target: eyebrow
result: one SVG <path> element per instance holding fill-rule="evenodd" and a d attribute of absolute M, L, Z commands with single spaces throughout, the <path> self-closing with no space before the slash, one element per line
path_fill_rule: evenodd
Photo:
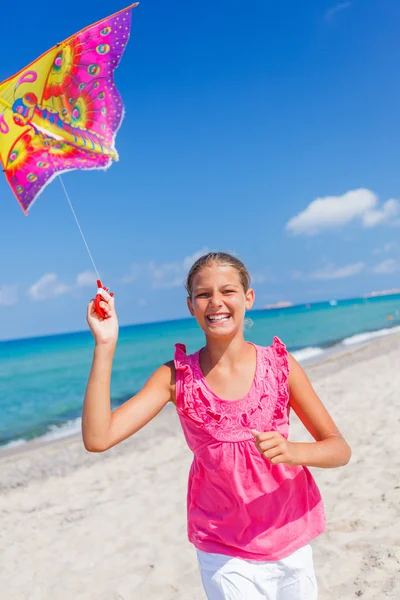
<path fill-rule="evenodd" d="M 220 287 L 222 288 L 237 288 L 241 287 L 237 284 L 225 284 Z M 207 290 L 211 288 L 210 287 L 204 286 L 198 286 L 200 287 L 195 287 L 195 291 L 203 290 Z"/>

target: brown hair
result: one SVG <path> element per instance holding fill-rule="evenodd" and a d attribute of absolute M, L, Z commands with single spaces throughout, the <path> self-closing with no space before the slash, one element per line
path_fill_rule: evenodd
<path fill-rule="evenodd" d="M 197 259 L 190 269 L 187 278 L 185 286 L 189 296 L 192 296 L 193 288 L 193 280 L 195 275 L 204 267 L 215 265 L 219 265 L 230 266 L 234 268 L 238 271 L 241 283 L 245 293 L 247 292 L 250 286 L 250 275 L 244 264 L 237 258 L 230 254 L 222 252 L 210 252 Z"/>

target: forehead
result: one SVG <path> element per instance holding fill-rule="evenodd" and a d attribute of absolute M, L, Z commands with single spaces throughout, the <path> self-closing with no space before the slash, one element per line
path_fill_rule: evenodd
<path fill-rule="evenodd" d="M 240 276 L 237 269 L 229 265 L 219 265 L 213 264 L 211 265 L 202 267 L 195 275 L 193 279 L 193 287 L 207 286 L 228 284 L 237 285 L 241 284 Z"/>

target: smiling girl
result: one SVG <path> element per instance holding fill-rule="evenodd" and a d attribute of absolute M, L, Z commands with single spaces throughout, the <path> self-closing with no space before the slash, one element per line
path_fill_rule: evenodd
<path fill-rule="evenodd" d="M 82 424 L 85 449 L 95 452 L 105 451 L 135 433 L 159 413 L 168 402 L 174 403 L 188 444 L 194 455 L 189 477 L 187 505 L 189 539 L 196 548 L 203 584 L 208 600 L 317 600 L 317 587 L 310 542 L 325 529 L 324 509 L 318 488 L 307 466 L 329 468 L 346 465 L 350 458 L 350 449 L 314 390 L 304 371 L 276 336 L 271 346 L 257 346 L 244 340 L 245 312 L 253 307 L 254 296 L 248 271 L 240 260 L 226 253 L 214 252 L 199 258 L 191 268 L 186 283 L 188 308 L 205 334 L 205 347 L 188 356 L 183 345 L 177 343 L 174 360 L 158 368 L 139 392 L 112 413 L 110 406 L 110 383 L 113 358 L 118 335 L 118 325 L 113 299 L 103 305 L 109 316 L 103 320 L 98 317 L 91 301 L 88 307 L 88 322 L 95 339 L 94 357 L 84 402 Z M 289 409 L 293 409 L 316 441 L 303 443 L 288 441 Z"/>

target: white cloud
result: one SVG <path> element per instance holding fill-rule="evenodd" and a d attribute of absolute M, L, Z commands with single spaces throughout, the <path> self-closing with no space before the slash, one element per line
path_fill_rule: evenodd
<path fill-rule="evenodd" d="M 28 288 L 27 293 L 33 300 L 40 301 L 58 297 L 63 295 L 75 293 L 79 295 L 79 291 L 83 288 L 91 287 L 95 294 L 97 276 L 94 271 L 87 270 L 78 274 L 74 282 L 70 284 L 62 282 L 57 274 L 53 273 L 46 273 L 37 281 Z"/>
<path fill-rule="evenodd" d="M 379 274 L 388 274 L 393 273 L 399 270 L 400 270 L 400 265 L 396 260 L 391 258 L 392 259 L 387 259 L 381 262 L 372 269 L 373 272 Z"/>
<path fill-rule="evenodd" d="M 153 289 L 167 289 L 184 285 L 185 278 L 192 264 L 200 257 L 208 252 L 208 248 L 203 248 L 191 255 L 186 257 L 181 261 L 174 261 L 166 263 L 158 263 L 151 261 L 146 264 L 142 264 L 136 263 L 132 264 L 128 272 L 121 278 L 120 283 L 127 284 L 132 283 L 142 276 L 150 276 L 150 284 Z"/>
<path fill-rule="evenodd" d="M 336 4 L 326 11 L 324 19 L 328 20 L 332 19 L 336 14 L 343 11 L 347 9 L 352 5 L 352 1 L 345 1 Z"/>
<path fill-rule="evenodd" d="M 11 306 L 17 304 L 18 300 L 17 287 L 16 285 L 2 285 L 0 288 L 0 306 Z"/>
<path fill-rule="evenodd" d="M 364 262 L 358 262 L 339 267 L 331 263 L 327 264 L 323 267 L 308 274 L 304 274 L 300 271 L 296 271 L 292 273 L 292 280 L 328 280 L 352 277 L 360 273 L 365 267 Z"/>
<path fill-rule="evenodd" d="M 352 190 L 340 196 L 329 196 L 316 199 L 309 204 L 306 209 L 290 219 L 286 225 L 286 229 L 291 233 L 297 235 L 316 235 L 324 231 L 331 230 L 342 227 L 353 221 L 359 220 L 365 228 L 370 228 L 387 221 L 400 212 L 400 202 L 392 199 L 387 201 L 379 208 L 379 198 L 371 191 L 364 188 Z"/>
<path fill-rule="evenodd" d="M 184 274 L 182 265 L 178 263 L 165 263 L 158 265 L 153 261 L 149 263 L 149 269 L 152 279 L 152 287 L 155 289 L 164 289 L 176 287 L 184 284 L 183 280 Z"/>
<path fill-rule="evenodd" d="M 196 260 L 198 259 L 209 252 L 209 250 L 207 247 L 203 247 L 203 248 L 197 251 L 191 255 L 184 258 L 183 263 L 183 267 L 186 275 L 189 270 Z"/>
<path fill-rule="evenodd" d="M 397 242 L 393 241 L 394 242 L 389 242 L 385 244 L 382 248 L 376 248 L 373 250 L 373 254 L 376 255 L 386 252 L 388 252 L 397 247 Z"/>
<path fill-rule="evenodd" d="M 165 279 L 180 273 L 182 270 L 182 264 L 173 262 L 167 263 L 162 263 L 157 265 L 153 260 L 149 264 L 149 269 L 153 276 L 155 280 L 160 280 Z"/>
<path fill-rule="evenodd" d="M 166 289 L 180 286 L 184 286 L 186 276 L 193 263 L 204 254 L 208 253 L 208 248 L 204 248 L 186 257 L 180 262 L 174 262 L 157 264 L 153 261 L 149 263 L 148 267 L 152 280 L 152 287 L 155 289 Z"/>
<path fill-rule="evenodd" d="M 88 271 L 90 270 L 78 274 L 78 275 L 76 279 L 76 286 L 79 287 L 96 287 L 97 276 L 95 272 L 93 271 Z"/>
<path fill-rule="evenodd" d="M 327 265 L 321 269 L 315 271 L 309 275 L 309 279 L 320 280 L 340 279 L 345 278 L 351 277 L 358 274 L 363 270 L 365 266 L 363 262 L 357 262 L 340 267 L 336 267 L 332 264 Z"/>
<path fill-rule="evenodd" d="M 391 218 L 396 216 L 400 211 L 400 204 L 397 200 L 393 199 L 389 199 L 383 204 L 381 209 L 367 211 L 363 216 L 363 225 L 367 228 L 371 228 L 379 224 L 390 220 Z"/>
<path fill-rule="evenodd" d="M 59 281 L 58 276 L 53 273 L 48 273 L 44 275 L 28 289 L 28 295 L 34 300 L 38 301 L 56 297 L 71 292 L 71 287 Z"/>

